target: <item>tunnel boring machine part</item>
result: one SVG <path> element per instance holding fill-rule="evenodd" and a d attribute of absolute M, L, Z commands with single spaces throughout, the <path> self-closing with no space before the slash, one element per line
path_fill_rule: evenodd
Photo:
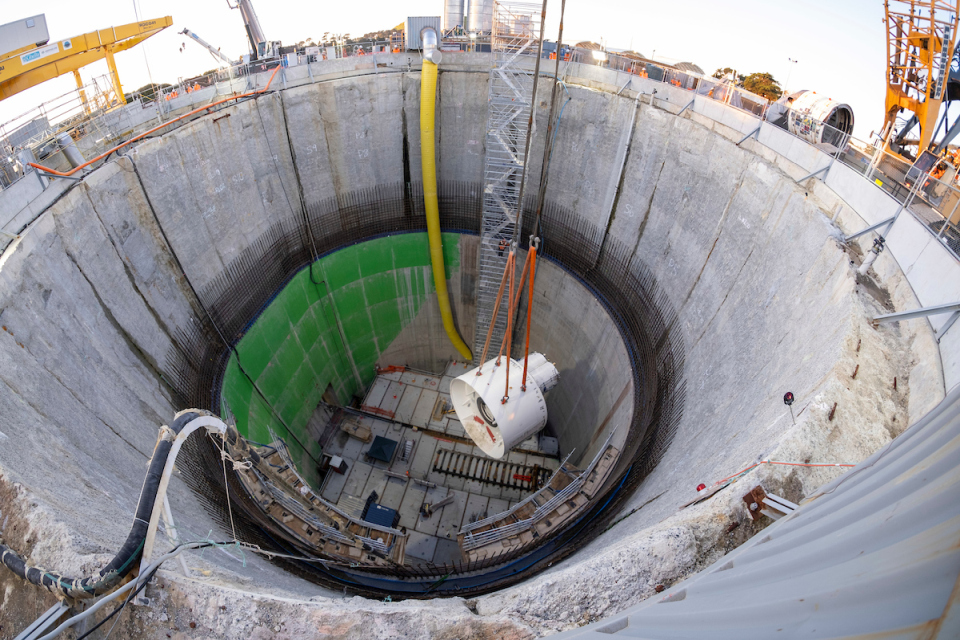
<path fill-rule="evenodd" d="M 437 65 L 440 61 L 441 54 L 437 47 L 438 39 L 436 31 L 430 27 L 426 27 L 420 31 L 424 46 L 421 79 L 420 127 L 421 141 L 421 162 L 426 219 L 433 275 L 441 315 L 444 328 L 453 345 L 466 360 L 473 360 L 472 352 L 462 339 L 454 323 L 447 288 L 442 245 L 437 197 L 434 129 L 437 74 Z"/>
<path fill-rule="evenodd" d="M 493 458 L 501 459 L 514 447 L 542 429 L 547 423 L 547 409 L 543 395 L 558 384 L 559 374 L 555 366 L 541 353 L 531 353 L 528 362 L 528 375 L 534 384 L 528 385 L 526 391 L 510 394 L 506 403 L 500 403 L 509 367 L 517 380 L 523 372 L 523 364 L 510 358 L 493 359 L 478 368 L 472 369 L 451 381 L 450 390 L 451 402 L 465 431 L 482 451 Z"/>

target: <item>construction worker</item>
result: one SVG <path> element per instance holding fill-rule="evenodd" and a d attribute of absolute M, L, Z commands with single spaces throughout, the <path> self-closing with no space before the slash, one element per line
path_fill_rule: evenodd
<path fill-rule="evenodd" d="M 508 244 L 506 240 L 502 238 L 499 242 L 497 251 L 499 257 L 503 257 L 503 253 L 506 248 L 507 248 Z"/>
<path fill-rule="evenodd" d="M 551 60 L 555 60 L 557 57 L 556 49 L 549 54 L 549 59 Z"/>

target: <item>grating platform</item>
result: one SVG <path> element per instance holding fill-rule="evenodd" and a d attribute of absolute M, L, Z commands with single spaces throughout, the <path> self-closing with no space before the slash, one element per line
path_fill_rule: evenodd
<path fill-rule="evenodd" d="M 339 456 L 346 460 L 347 470 L 343 475 L 330 471 L 325 477 L 320 492 L 323 498 L 350 513 L 362 508 L 371 493 L 377 493 L 376 503 L 397 511 L 400 527 L 406 530 L 408 537 L 405 553 L 408 563 L 427 562 L 437 564 L 462 561 L 457 535 L 465 525 L 507 511 L 531 494 L 540 478 L 548 478 L 560 465 L 559 459 L 531 452 L 511 451 L 504 461 L 493 461 L 470 442 L 455 414 L 450 411 L 449 386 L 453 378 L 463 373 L 471 365 L 452 361 L 440 376 L 404 370 L 382 371 L 370 386 L 362 403 L 364 415 L 351 415 L 349 429 L 336 428 L 324 451 L 324 455 Z M 390 462 L 371 458 L 368 453 L 377 436 L 395 441 L 397 445 Z M 423 505 L 441 505 L 428 518 Z"/>

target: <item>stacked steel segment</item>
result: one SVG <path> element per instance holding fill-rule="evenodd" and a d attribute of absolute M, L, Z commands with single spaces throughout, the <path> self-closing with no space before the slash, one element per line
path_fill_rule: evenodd
<path fill-rule="evenodd" d="M 474 357 L 479 359 L 490 324 L 494 324 L 492 351 L 499 351 L 506 330 L 508 305 L 504 302 L 495 310 L 500 283 L 509 252 L 509 247 L 521 225 L 522 186 L 527 147 L 527 138 L 536 73 L 523 64 L 524 58 L 537 56 L 540 27 L 541 6 L 529 3 L 499 2 L 495 5 L 491 46 L 496 59 L 490 72 L 482 212 Z"/>

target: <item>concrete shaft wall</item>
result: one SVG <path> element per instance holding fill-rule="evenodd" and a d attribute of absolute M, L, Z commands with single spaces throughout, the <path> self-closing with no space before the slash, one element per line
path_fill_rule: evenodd
<path fill-rule="evenodd" d="M 531 637 L 617 611 L 701 566 L 757 530 L 744 516 L 738 491 L 727 490 L 708 502 L 677 513 L 699 483 L 719 480 L 762 458 L 855 463 L 883 444 L 943 396 L 942 380 L 938 351 L 927 324 L 870 327 L 867 317 L 886 306 L 917 306 L 909 286 L 888 254 L 877 263 L 884 280 L 857 282 L 853 272 L 860 256 L 838 245 L 830 219 L 837 196 L 828 190 L 798 187 L 789 176 L 798 166 L 762 147 L 735 145 L 739 132 L 697 113 L 676 117 L 674 103 L 640 104 L 633 88 L 619 95 L 586 72 L 572 82 L 551 166 L 544 243 L 564 246 L 575 229 L 581 274 L 611 254 L 652 273 L 672 308 L 686 350 L 686 403 L 671 446 L 630 503 L 636 511 L 581 552 L 532 581 L 473 602 L 344 603 L 329 593 L 308 602 L 274 599 L 277 594 L 309 598 L 317 589 L 247 555 L 249 569 L 224 553 L 190 559 L 227 584 L 262 595 L 238 600 L 216 585 L 188 582 L 169 572 L 155 595 L 164 618 L 138 613 L 121 622 L 128 634 L 162 635 L 193 621 L 210 636 L 234 637 L 280 620 L 289 634 L 367 638 L 378 633 L 406 637 Z M 5 540 L 42 565 L 77 574 L 103 565 L 125 537 L 157 428 L 183 403 L 180 378 L 207 380 L 190 368 L 192 351 L 218 327 L 235 340 L 254 308 L 230 311 L 239 273 L 265 272 L 263 256 L 304 250 L 302 211 L 323 253 L 348 242 L 360 224 L 363 238 L 383 232 L 371 203 L 413 211 L 419 199 L 418 75 L 415 71 L 357 77 L 301 86 L 222 110 L 136 147 L 129 155 L 94 172 L 44 212 L 0 270 L 0 466 Z M 623 420 L 621 395 L 630 393 L 612 330 L 598 326 L 604 315 L 556 272 L 544 271 L 535 294 L 537 320 L 531 348 L 563 344 L 566 392 L 554 407 L 563 417 L 594 414 L 611 426 Z M 468 228 L 480 191 L 487 74 L 481 60 L 475 67 L 452 55 L 453 65 L 441 73 L 438 132 L 441 189 L 471 203 L 446 217 L 447 228 Z M 757 482 L 794 501 L 838 472 L 764 468 L 754 473 Z M 171 491 L 174 511 L 188 533 L 204 535 L 215 526 L 179 480 Z M 44 598 L 2 574 L 8 585 L 0 612 L 27 622 Z M 462 276 L 454 293 L 461 327 L 474 317 L 462 303 L 472 283 Z M 798 424 L 793 425 L 780 400 L 786 389 L 797 395 Z M 577 369 L 584 356 L 607 350 L 609 364 Z M 398 359 L 421 348 L 402 346 L 409 326 L 391 346 Z M 539 131 L 544 131 L 548 107 L 538 100 Z M 203 617 L 187 613 L 204 601 Z M 576 389 L 602 388 L 595 398 Z"/>

